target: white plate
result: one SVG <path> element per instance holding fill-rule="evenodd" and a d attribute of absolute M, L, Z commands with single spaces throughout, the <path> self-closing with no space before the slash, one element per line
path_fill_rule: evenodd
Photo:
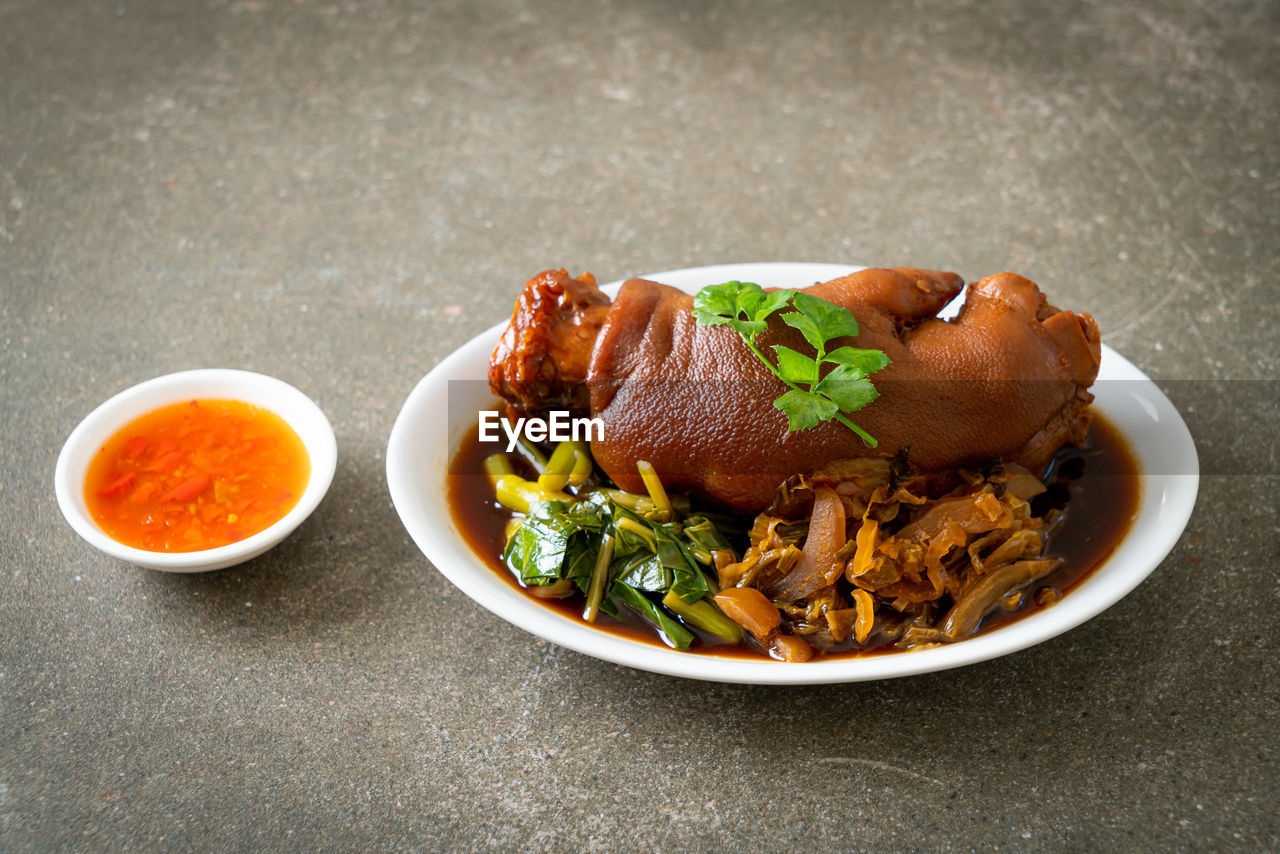
<path fill-rule="evenodd" d="M 495 403 L 484 382 L 489 357 L 506 324 L 505 320 L 469 341 L 428 373 L 409 395 L 391 433 L 387 455 L 388 484 L 395 507 L 415 543 L 440 572 L 473 600 L 503 619 L 549 641 L 604 660 L 654 672 L 713 681 L 764 684 L 818 684 L 880 679 L 937 671 L 998 657 L 1052 638 L 1096 616 L 1136 587 L 1168 555 L 1188 521 L 1198 489 L 1198 462 L 1192 438 L 1177 411 L 1150 379 L 1104 344 L 1094 406 L 1125 436 L 1143 478 L 1137 515 L 1128 533 L 1104 564 L 1056 605 L 964 642 L 915 652 L 823 660 L 794 664 L 690 654 L 631 640 L 568 619 L 516 590 L 473 553 L 456 528 L 446 501 L 446 475 L 452 453 L 475 423 L 475 412 Z M 752 263 L 693 268 L 646 276 L 692 293 L 707 284 L 737 279 L 781 287 L 802 287 L 861 269 L 850 265 L 798 263 Z M 603 288 L 612 295 L 620 282 Z M 514 282 L 510 294 L 512 305 L 517 294 Z"/>

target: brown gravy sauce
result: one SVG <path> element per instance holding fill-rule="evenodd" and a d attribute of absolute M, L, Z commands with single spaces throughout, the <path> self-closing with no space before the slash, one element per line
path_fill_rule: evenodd
<path fill-rule="evenodd" d="M 1096 413 L 1084 446 L 1067 446 L 1057 454 L 1046 476 L 1047 492 L 1033 500 L 1033 509 L 1039 516 L 1054 507 L 1065 510 L 1065 520 L 1050 542 L 1046 553 L 1064 558 L 1063 566 L 1033 586 L 1036 591 L 1049 586 L 1064 596 L 1084 581 L 1110 555 L 1129 530 L 1140 500 L 1140 480 L 1136 463 L 1119 431 Z M 495 452 L 494 445 L 479 443 L 477 427 L 465 438 L 450 464 L 446 494 L 454 522 L 471 549 L 500 577 L 541 605 L 582 624 L 582 598 L 542 599 L 531 595 L 501 562 L 506 524 L 512 514 L 496 502 L 482 467 L 484 458 Z M 650 627 L 637 618 L 635 622 L 616 620 L 601 613 L 592 627 L 637 641 L 666 648 Z M 754 659 L 766 657 L 763 651 L 754 647 L 719 643 L 695 630 L 700 642 L 689 648 L 688 653 Z M 1052 606 L 1039 604 L 1030 589 L 1022 606 L 1013 611 L 996 611 L 983 619 L 980 635 Z M 895 646 L 884 646 L 823 652 L 816 660 L 900 652 Z M 517 472 L 528 479 L 537 475 L 523 459 L 510 455 Z"/>

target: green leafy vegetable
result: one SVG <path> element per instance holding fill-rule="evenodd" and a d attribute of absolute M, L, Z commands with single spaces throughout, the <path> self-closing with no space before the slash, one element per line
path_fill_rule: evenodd
<path fill-rule="evenodd" d="M 655 554 L 640 551 L 616 565 L 618 571 L 614 578 L 616 583 L 637 589 L 653 592 L 663 592 L 671 586 L 672 578 L 670 571 L 659 561 Z"/>
<path fill-rule="evenodd" d="M 694 561 L 687 547 L 673 532 L 674 525 L 659 525 L 654 528 L 657 538 L 657 557 L 661 564 L 671 572 L 672 580 L 670 590 L 686 602 L 691 603 L 717 591 Z"/>
<path fill-rule="evenodd" d="M 693 311 L 698 326 L 728 325 L 740 335 L 751 352 L 790 389 L 774 401 L 774 406 L 787 416 L 789 431 L 805 430 L 834 418 L 874 448 L 877 440 L 845 416 L 873 402 L 879 394 L 869 376 L 889 365 L 889 359 L 881 350 L 861 349 L 845 345 L 826 350 L 835 340 L 858 336 L 857 320 L 849 310 L 801 291 L 781 290 L 766 292 L 755 283 L 734 281 L 705 287 L 694 296 Z M 815 351 L 810 355 L 780 344 L 771 346 L 776 362 L 769 359 L 755 343 L 755 337 L 768 328 L 767 318 L 790 305 L 792 310 L 779 315 L 783 323 L 798 331 Z"/>
<path fill-rule="evenodd" d="M 576 529 L 565 511 L 569 508 L 562 502 L 542 502 L 532 506 L 529 515 L 508 542 L 503 557 L 505 564 L 527 585 L 539 586 L 553 583 L 561 578 L 561 568 L 564 563 L 570 537 Z"/>
<path fill-rule="evenodd" d="M 686 650 L 693 642 L 694 636 L 673 617 L 637 590 L 619 582 L 613 586 L 612 595 L 614 599 L 637 613 L 651 623 L 665 642 L 677 650 Z"/>
<path fill-rule="evenodd" d="M 600 547 L 599 538 L 592 537 L 586 532 L 577 532 L 571 537 L 562 566 L 562 577 L 573 581 L 581 592 L 587 593 L 589 589 L 596 555 Z"/>
<path fill-rule="evenodd" d="M 547 491 L 528 481 L 519 484 L 523 501 L 514 508 L 528 513 L 512 534 L 503 553 L 504 564 L 527 586 L 546 587 L 557 583 L 571 590 L 569 582 L 586 596 L 584 619 L 594 621 L 598 612 L 617 617 L 622 606 L 649 622 L 668 645 L 685 650 L 696 638 L 686 625 L 724 640 L 731 631 L 724 624 L 729 621 L 710 598 L 720 588 L 699 563 L 711 565 L 715 551 L 733 550 L 715 522 L 706 516 L 680 517 L 689 507 L 686 497 L 667 497 L 656 472 L 648 468 L 646 484 L 650 498 L 607 488 L 586 488 L 573 497 L 557 490 Z M 518 476 L 500 472 L 496 493 L 502 482 Z M 554 486 L 576 486 L 571 482 Z"/>
<path fill-rule="evenodd" d="M 715 521 L 703 515 L 685 517 L 683 524 L 684 528 L 683 533 L 693 544 L 701 548 L 708 553 L 731 548 L 728 541 L 717 527 Z"/>
<path fill-rule="evenodd" d="M 599 492 L 592 492 L 572 504 L 568 512 L 570 517 L 576 525 L 582 528 L 595 531 L 600 531 L 607 525 L 612 516 L 610 503 L 606 496 Z"/>

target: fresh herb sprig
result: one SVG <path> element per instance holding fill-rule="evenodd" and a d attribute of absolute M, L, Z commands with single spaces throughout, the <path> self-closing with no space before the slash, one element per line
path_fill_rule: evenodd
<path fill-rule="evenodd" d="M 756 283 L 734 281 L 705 287 L 694 296 L 693 310 L 698 326 L 727 325 L 736 330 L 752 353 L 790 389 L 774 401 L 774 406 L 788 416 L 788 431 L 805 430 L 835 418 L 873 448 L 878 441 L 844 415 L 865 407 L 880 395 L 868 376 L 890 364 L 884 351 L 843 346 L 827 349 L 837 338 L 858 336 L 858 322 L 849 310 L 803 292 L 784 289 L 766 292 Z M 778 315 L 784 323 L 800 332 L 816 353 L 812 356 L 782 345 L 771 345 L 777 362 L 771 361 L 754 342 L 757 335 L 767 329 L 769 316 L 789 306 L 794 310 Z"/>

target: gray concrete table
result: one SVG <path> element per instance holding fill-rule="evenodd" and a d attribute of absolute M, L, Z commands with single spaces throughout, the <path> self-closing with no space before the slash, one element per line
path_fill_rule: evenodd
<path fill-rule="evenodd" d="M 1275 3 L 810 4 L 275 2 L 263 0 L 79 3 L 0 0 L 0 848 L 752 849 L 1274 849 L 1280 842 L 1277 794 L 1277 517 L 1274 415 L 1280 258 L 1280 24 Z M 1178 547 L 1141 588 L 1083 628 L 1002 660 L 909 680 L 807 689 L 773 689 L 688 682 L 624 669 L 546 644 L 496 619 L 452 588 L 415 550 L 390 505 L 383 474 L 385 440 L 403 397 L 442 356 L 505 314 L 520 283 L 544 267 L 588 268 L 603 278 L 742 259 L 940 266 L 973 277 L 1010 268 L 1038 280 L 1061 305 L 1093 311 L 1111 345 L 1180 392 L 1206 466 L 1198 508 Z M 63 523 L 51 493 L 54 457 L 76 422 L 108 395 L 153 375 L 207 365 L 273 373 L 314 396 L 335 424 L 341 458 L 332 491 L 317 513 L 280 548 L 240 568 L 191 578 L 141 570 L 97 554 Z"/>

